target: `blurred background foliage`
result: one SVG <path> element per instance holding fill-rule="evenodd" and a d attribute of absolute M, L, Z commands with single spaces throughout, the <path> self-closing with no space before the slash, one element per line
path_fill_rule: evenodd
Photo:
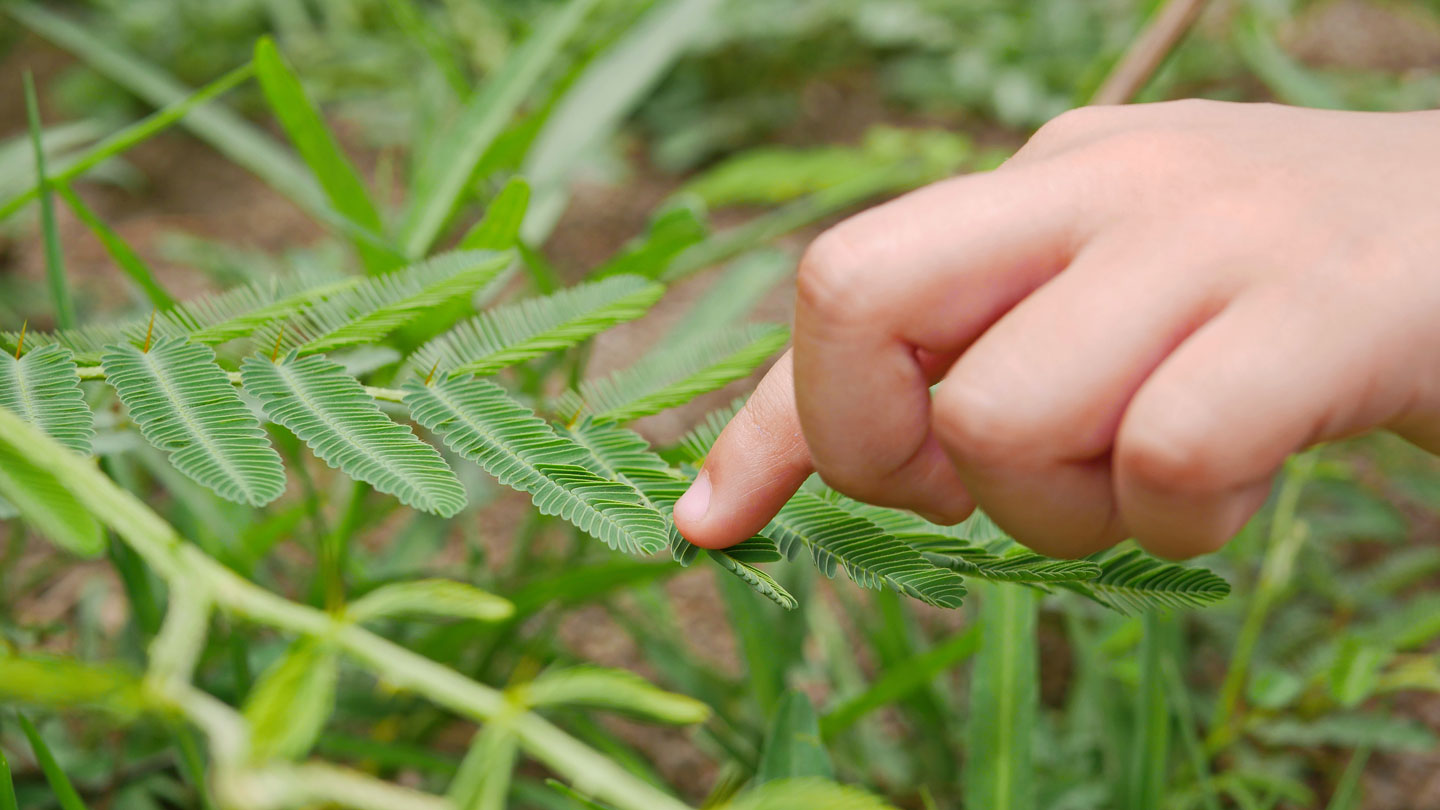
<path fill-rule="evenodd" d="M 1040 808 L 1415 808 L 1440 806 L 1440 470 L 1434 460 L 1383 434 L 1326 448 L 1295 461 L 1265 512 L 1210 564 L 1236 586 L 1222 606 L 1172 618 L 1165 650 L 1146 649 L 1144 623 L 1059 594 L 1045 598 L 1038 625 L 1041 709 L 1033 732 Z M 675 785 L 686 798 L 722 797 L 759 767 L 767 741 L 799 712 L 787 689 L 809 696 L 834 772 L 909 808 L 958 808 L 967 717 L 967 615 L 919 609 L 892 596 L 815 583 L 798 567 L 785 582 L 811 606 L 781 615 L 725 579 L 596 554 L 502 498 L 453 530 L 421 514 L 375 512 L 353 555 L 354 577 L 365 582 L 440 572 L 504 593 L 528 612 L 498 629 L 468 622 L 390 627 L 391 637 L 492 684 L 524 679 L 548 664 L 590 661 L 629 668 L 713 707 L 717 716 L 693 733 L 563 713 L 565 727 L 649 780 Z M 924 178 L 992 165 L 1048 118 L 1088 98 L 1159 4 L 1144 0 L 724 0 L 661 80 L 641 87 L 625 125 L 585 150 L 553 238 L 537 240 L 530 263 L 572 280 L 645 232 L 655 207 L 681 193 L 708 204 L 713 225 L 742 225 L 772 207 L 851 182 L 874 166 L 920 155 Z M 557 4 L 550 0 L 79 0 L 45 4 L 196 88 L 248 60 L 257 36 L 274 35 L 383 202 L 404 196 L 401 170 Z M 1189 96 L 1373 110 L 1423 109 L 1440 105 L 1440 5 L 1430 0 L 1216 0 L 1142 93 L 1142 101 Z M 87 174 L 86 195 L 175 289 L 192 292 L 296 268 L 340 266 L 349 260 L 343 244 L 189 136 L 174 131 Z M 147 617 L 126 605 L 111 562 L 74 564 L 7 524 L 0 556 L 0 633 L 4 646 L 139 663 Z M 61 159 L 150 111 L 153 105 L 78 57 L 0 16 L 0 201 L 30 186 L 34 178 L 19 92 L 22 66 L 41 77 L 47 152 Z M 169 730 L 156 723 L 121 729 L 107 718 L 34 712 L 40 735 L 92 807 L 131 810 L 201 807 Z M 432 784 L 454 773 L 468 742 L 451 716 L 350 673 L 338 685 L 339 720 L 319 741 L 318 752 L 409 784 Z M 180 529 L 229 566 L 292 594 L 311 586 L 312 550 L 290 537 L 315 516 L 299 506 L 257 520 L 207 496 L 138 449 L 130 472 L 136 486 L 166 489 L 161 506 Z M 47 307 L 34 219 L 29 210 L 0 224 L 0 323 L 7 329 Z M 284 648 L 283 639 L 242 626 L 220 626 L 201 664 L 208 690 L 235 703 Z M 545 79 L 562 89 L 663 0 L 605 0 Z M 82 312 L 95 316 L 136 301 L 81 224 L 65 221 Z M 25 810 L 61 806 L 7 708 L 0 730 Z M 722 278 L 773 287 L 815 225 L 733 265 Z M 685 309 L 667 308 L 594 353 L 612 366 L 660 339 Z M 511 794 L 516 808 L 585 807 L 524 771 Z M 1133 697 L 1158 683 L 1165 752 L 1141 761 L 1146 720 Z M 703 409 L 646 421 L 646 434 L 673 440 Z M 509 169 L 502 149 L 491 172 L 476 172 L 472 199 L 487 199 Z M 253 83 L 226 97 L 230 107 L 259 119 L 264 104 Z M 505 137 L 526 144 L 546 110 L 533 107 Z M 773 319 L 788 308 L 783 284 L 758 304 Z M 315 497 L 328 508 L 344 496 L 323 479 Z M 1161 761 L 1160 795 L 1138 764 Z"/>

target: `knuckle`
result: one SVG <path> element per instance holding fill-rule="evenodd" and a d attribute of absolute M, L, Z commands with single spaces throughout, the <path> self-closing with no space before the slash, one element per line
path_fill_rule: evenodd
<path fill-rule="evenodd" d="M 824 232 L 811 243 L 802 257 L 797 274 L 797 297 L 804 306 L 824 317 L 854 317 L 867 313 L 872 296 L 866 293 L 866 278 L 873 263 L 868 257 L 869 251 L 861 246 L 844 224 Z"/>
<path fill-rule="evenodd" d="M 1198 420 L 1188 419 L 1172 411 L 1170 417 L 1145 419 L 1123 426 L 1115 444 L 1115 463 L 1121 472 L 1146 489 L 1166 494 L 1187 495 L 1212 494 L 1226 489 L 1232 482 L 1222 458 L 1214 449 L 1221 445 Z"/>
<path fill-rule="evenodd" d="M 983 388 L 955 380 L 946 380 L 936 391 L 933 399 L 932 428 L 938 440 L 955 461 L 963 466 L 989 467 L 1033 455 L 1036 443 L 1035 432 L 1015 417 L 1015 410 Z"/>

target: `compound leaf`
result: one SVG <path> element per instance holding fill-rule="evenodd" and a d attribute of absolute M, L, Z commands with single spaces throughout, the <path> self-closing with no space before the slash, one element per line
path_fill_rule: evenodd
<path fill-rule="evenodd" d="M 431 373 L 488 375 L 514 364 L 573 346 L 615 325 L 640 317 L 662 296 L 665 287 L 635 276 L 618 276 L 569 288 L 550 295 L 495 308 L 462 323 L 423 346 L 412 358 L 412 368 L 423 376 Z"/>
<path fill-rule="evenodd" d="M 276 361 L 254 355 L 245 359 L 241 371 L 244 388 L 257 398 L 268 417 L 293 432 L 321 459 L 355 479 L 363 481 L 417 509 L 446 517 L 459 513 L 466 501 L 462 485 L 436 449 L 416 437 L 409 426 L 397 424 L 386 416 L 365 389 L 337 363 L 317 354 L 298 359 L 293 351 Z"/>
<path fill-rule="evenodd" d="M 1100 574 L 1091 581 L 1059 583 L 1064 587 L 1077 591 L 1121 613 L 1138 613 L 1159 608 L 1178 609 L 1200 607 L 1216 603 L 1229 595 L 1230 586 L 1223 578 L 1204 568 L 1193 568 L 1156 559 L 1137 549 L 1130 549 L 1117 554 L 1092 556 L 1089 560 L 1100 564 Z"/>
<path fill-rule="evenodd" d="M 416 421 L 440 436 L 457 453 L 479 464 L 506 486 L 528 493 L 541 513 L 560 516 L 615 549 L 634 554 L 651 554 L 666 546 L 666 522 L 630 484 L 606 479 L 585 466 L 587 451 L 568 438 L 558 435 L 550 425 L 496 384 L 475 377 L 451 377 L 426 385 L 413 381 L 405 386 L 405 401 Z"/>
<path fill-rule="evenodd" d="M 70 350 L 51 344 L 31 351 L 18 360 L 8 354 L 0 355 L 0 406 L 9 409 L 66 447 L 84 455 L 89 455 L 94 434 L 93 415 L 85 403 L 75 362 Z"/>
<path fill-rule="evenodd" d="M 105 375 L 148 442 L 169 455 L 171 463 L 185 475 L 229 500 L 261 507 L 276 499 L 285 490 L 285 468 L 250 409 L 244 405 L 225 372 L 216 364 L 214 350 L 178 337 L 161 338 L 144 350 L 129 344 L 114 344 L 101 360 Z"/>

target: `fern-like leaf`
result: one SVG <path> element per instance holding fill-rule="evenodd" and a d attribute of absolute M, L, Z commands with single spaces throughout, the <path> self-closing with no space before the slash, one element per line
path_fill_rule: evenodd
<path fill-rule="evenodd" d="M 962 578 L 952 571 L 933 565 L 917 551 L 881 529 L 870 521 L 852 514 L 817 494 L 804 490 L 796 494 L 763 533 L 776 539 L 782 552 L 793 559 L 802 546 L 809 548 L 817 567 L 832 577 L 838 563 L 857 584 L 872 589 L 885 585 L 932 605 L 943 607 L 959 607 L 966 591 Z"/>
<path fill-rule="evenodd" d="M 176 337 L 167 337 L 154 341 L 147 351 L 129 344 L 114 344 L 101 360 L 107 378 L 148 442 L 169 454 L 172 464 L 184 474 L 229 500 L 260 506 L 270 503 L 285 490 L 285 474 L 280 458 L 270 445 L 257 419 L 241 399 L 209 347 Z"/>
<path fill-rule="evenodd" d="M 626 422 L 674 407 L 749 375 L 789 341 L 786 327 L 774 325 L 748 325 L 682 343 L 676 347 L 652 353 L 634 365 L 604 378 L 583 383 L 577 391 L 570 391 L 560 397 L 555 406 L 557 412 L 566 415 L 592 415 L 601 420 Z"/>
<path fill-rule="evenodd" d="M 63 445 L 81 454 L 89 455 L 94 434 L 93 416 L 84 400 L 75 363 L 70 350 L 51 344 L 27 353 L 19 361 L 8 354 L 0 355 L 0 406 L 9 409 Z"/>
<path fill-rule="evenodd" d="M 422 347 L 412 358 L 412 368 L 423 376 L 432 373 L 489 375 L 514 364 L 575 345 L 617 324 L 641 317 L 664 293 L 664 286 L 636 276 L 616 276 L 601 281 L 575 286 L 542 298 L 533 298 L 493 309 L 462 323 Z"/>
<path fill-rule="evenodd" d="M 24 346 L 35 348 L 55 344 L 71 349 L 77 363 L 97 365 L 110 345 L 121 343 L 143 345 L 147 337 L 185 337 L 196 343 L 217 345 L 251 333 L 264 324 L 293 316 L 304 307 L 345 291 L 357 285 L 359 280 L 321 272 L 309 271 L 240 286 L 218 293 L 197 297 L 155 315 L 153 323 L 149 317 L 112 324 L 95 325 L 49 333 L 28 333 L 24 339 Z M 19 333 L 0 332 L 0 345 L 13 354 L 20 340 Z"/>
<path fill-rule="evenodd" d="M 1185 566 L 1157 559 L 1136 548 L 1116 553 L 1104 553 L 1088 558 L 1101 566 L 1099 576 L 1089 582 L 1064 582 L 1059 585 L 1083 594 L 1121 613 L 1139 613 L 1160 608 L 1179 609 L 1201 607 L 1216 603 L 1228 596 L 1231 587 L 1225 580 L 1207 569 Z"/>
<path fill-rule="evenodd" d="M 1002 554 L 998 554 L 967 541 L 941 535 L 912 535 L 900 533 L 896 537 L 919 551 L 930 563 L 971 576 L 998 581 L 1024 583 L 1043 583 L 1093 580 L 1101 574 L 1100 566 L 1088 560 L 1065 560 L 1051 558 L 1016 547 Z"/>
<path fill-rule="evenodd" d="M 264 351 L 274 351 L 275 347 L 305 355 L 378 341 L 429 311 L 470 294 L 497 281 L 511 262 L 512 254 L 487 251 L 461 251 L 434 257 L 399 271 L 366 279 L 350 289 L 305 307 L 286 323 L 272 323 L 257 333 L 256 346 Z"/>
<path fill-rule="evenodd" d="M 739 412 L 746 402 L 746 397 L 737 397 L 727 406 L 707 413 L 699 423 L 682 437 L 678 446 L 678 456 L 688 463 L 697 464 L 702 463 L 722 431 Z"/>
<path fill-rule="evenodd" d="M 641 494 L 628 484 L 605 479 L 584 465 L 586 450 L 554 432 L 550 425 L 493 382 L 473 377 L 451 377 L 426 385 L 413 381 L 405 386 L 405 401 L 416 421 L 438 435 L 457 453 L 476 462 L 505 485 L 528 493 L 541 513 L 560 516 L 615 549 L 634 554 L 651 554 L 666 546 L 666 524 L 661 515 L 645 504 Z"/>
<path fill-rule="evenodd" d="M 386 416 L 365 389 L 337 363 L 317 354 L 299 359 L 293 351 L 275 362 L 257 355 L 245 359 L 241 370 L 243 386 L 258 399 L 268 417 L 291 431 L 327 464 L 417 509 L 448 518 L 459 512 L 467 502 L 462 485 L 436 449 L 416 437 L 409 426 L 397 424 Z"/>
<path fill-rule="evenodd" d="M 701 550 L 679 534 L 671 518 L 673 506 L 689 486 L 690 479 L 669 467 L 642 436 L 617 424 L 586 419 L 574 427 L 561 429 L 562 433 L 588 451 L 587 466 L 602 476 L 627 482 L 639 491 L 647 504 L 663 516 L 668 532 L 668 544 L 672 557 L 683 566 L 690 566 Z M 794 610 L 799 602 L 766 572 L 754 567 L 753 563 L 772 562 L 783 558 L 772 540 L 756 536 L 728 549 L 708 552 L 708 557 L 717 565 L 739 578 L 755 591 L 785 609 Z"/>

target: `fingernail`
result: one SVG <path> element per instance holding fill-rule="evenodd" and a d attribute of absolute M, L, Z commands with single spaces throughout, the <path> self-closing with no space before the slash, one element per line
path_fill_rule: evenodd
<path fill-rule="evenodd" d="M 688 523 L 695 524 L 701 522 L 708 512 L 712 490 L 710 479 L 707 470 L 702 469 L 691 486 L 675 504 L 674 511 L 676 519 Z"/>

